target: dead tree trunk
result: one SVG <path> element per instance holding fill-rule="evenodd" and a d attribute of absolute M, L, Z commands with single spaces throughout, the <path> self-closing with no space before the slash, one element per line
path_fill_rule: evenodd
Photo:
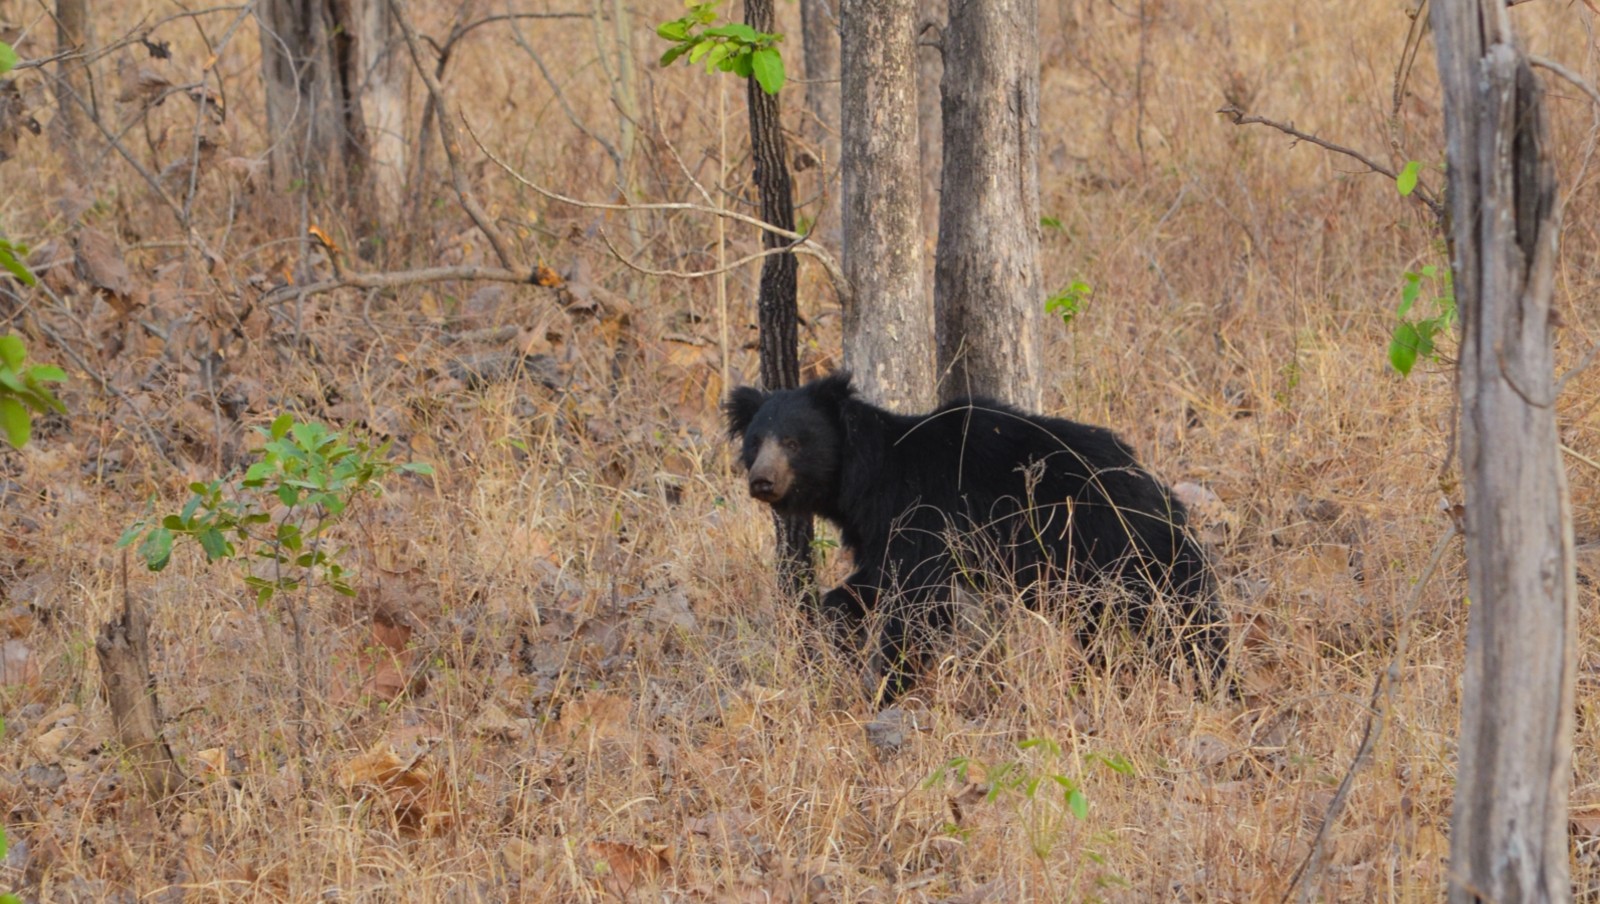
<path fill-rule="evenodd" d="M 1435 0 L 1431 14 L 1445 99 L 1454 280 L 1463 327 L 1458 377 L 1461 402 L 1460 434 L 1471 598 L 1448 895 L 1452 902 L 1570 901 L 1567 830 L 1574 715 L 1575 578 L 1570 515 L 1555 420 L 1550 306 L 1558 238 L 1555 179 L 1543 149 L 1547 141 L 1540 87 L 1515 43 L 1505 5 L 1497 0 Z"/>
<path fill-rule="evenodd" d="M 875 403 L 903 410 L 926 410 L 933 399 L 933 317 L 925 280 L 918 144 L 917 95 L 914 44 L 916 0 L 843 0 L 841 133 L 844 268 L 854 296 L 845 303 L 843 329 L 844 359 L 864 395 Z"/>
<path fill-rule="evenodd" d="M 780 253 L 764 257 L 758 296 L 760 368 L 763 386 L 768 390 L 795 388 L 799 382 L 797 287 L 797 260 L 793 253 Z M 754 77 L 746 79 L 755 184 L 759 190 L 761 215 L 764 222 L 791 232 L 795 228 L 792 189 L 781 122 L 778 96 L 766 94 Z M 801 594 L 814 584 L 811 546 L 814 529 L 811 518 L 774 515 L 777 530 L 780 579 L 787 592 Z M 773 0 L 746 0 L 745 22 L 760 33 L 774 30 Z M 771 232 L 763 232 L 763 248 L 779 248 L 790 240 Z"/>
<path fill-rule="evenodd" d="M 96 641 L 96 653 L 102 673 L 102 681 L 120 743 L 145 795 L 152 800 L 164 799 L 185 788 L 190 780 L 177 763 L 163 736 L 154 680 L 149 665 L 148 620 L 141 605 L 125 589 L 123 612 L 119 618 L 103 625 Z"/>
<path fill-rule="evenodd" d="M 1039 125 L 1038 0 L 951 0 L 942 40 L 944 56 L 943 107 L 944 158 L 935 287 L 940 395 L 946 399 L 978 393 L 1031 409 L 1040 407 L 1042 375 L 1041 346 L 1042 312 L 1039 267 L 1038 129 Z"/>

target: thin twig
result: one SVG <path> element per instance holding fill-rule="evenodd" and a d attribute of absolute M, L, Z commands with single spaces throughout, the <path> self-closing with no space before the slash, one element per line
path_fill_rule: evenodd
<path fill-rule="evenodd" d="M 645 211 L 681 211 L 702 213 L 738 221 L 790 240 L 792 245 L 778 250 L 807 255 L 817 260 L 828 274 L 836 293 L 844 304 L 853 303 L 853 293 L 850 282 L 833 256 L 812 241 L 810 235 L 778 227 L 759 218 L 725 208 L 688 202 L 662 202 L 617 204 L 587 201 L 558 193 L 539 185 L 521 174 L 487 148 L 469 123 L 465 123 L 466 130 L 480 150 L 493 162 L 514 179 L 546 198 L 583 209 L 624 212 Z M 709 270 L 706 275 L 718 272 Z"/>
<path fill-rule="evenodd" d="M 261 303 L 268 306 L 348 287 L 370 289 L 386 289 L 448 281 L 480 281 L 518 283 L 530 283 L 531 273 L 484 266 L 448 266 L 414 270 L 371 273 L 344 272 L 334 278 L 299 286 L 284 286 L 271 290 L 262 298 Z"/>
<path fill-rule="evenodd" d="M 1361 152 L 1326 140 L 1298 129 L 1291 123 L 1282 123 L 1259 116 L 1247 114 L 1234 104 L 1227 104 L 1216 112 L 1228 116 L 1235 125 L 1262 124 L 1278 130 L 1300 141 L 1305 141 L 1360 162 L 1374 172 L 1386 176 L 1392 180 L 1398 178 L 1398 174 L 1392 169 L 1372 159 Z M 1423 187 L 1419 185 L 1410 196 L 1426 206 L 1441 222 L 1444 216 L 1443 204 Z"/>
<path fill-rule="evenodd" d="M 749 254 L 730 263 L 720 264 L 713 269 L 697 271 L 686 271 L 649 268 L 630 259 L 612 243 L 604 230 L 600 229 L 598 233 L 603 242 L 614 257 L 626 267 L 644 275 L 682 279 L 694 279 L 710 277 L 733 271 L 744 265 L 775 254 L 800 252 L 805 253 L 798 242 Z"/>
<path fill-rule="evenodd" d="M 1407 651 L 1411 621 L 1424 589 L 1441 561 L 1450 541 L 1457 535 L 1458 527 L 1453 519 L 1448 529 L 1436 544 L 1429 561 L 1413 586 L 1397 627 L 1394 652 L 1387 666 L 1375 679 L 1361 741 L 1354 758 L 1326 809 L 1323 820 L 1305 857 L 1291 877 L 1288 886 L 1280 899 L 1280 904 L 1288 901 L 1298 887 L 1300 904 L 1311 901 L 1315 893 L 1315 886 L 1309 882 L 1302 886 L 1301 881 L 1321 873 L 1324 848 L 1330 829 L 1340 818 L 1356 776 L 1369 759 L 1384 726 Z"/>
<path fill-rule="evenodd" d="M 432 69 L 425 64 L 419 40 L 400 0 L 389 0 L 390 9 L 402 31 L 417 71 L 423 80 L 434 105 L 434 111 L 442 145 L 445 151 L 453 185 L 461 205 L 488 240 L 503 265 L 510 270 L 518 269 L 517 258 L 510 245 L 477 200 L 471 189 L 460 162 L 460 141 L 454 113 Z"/>

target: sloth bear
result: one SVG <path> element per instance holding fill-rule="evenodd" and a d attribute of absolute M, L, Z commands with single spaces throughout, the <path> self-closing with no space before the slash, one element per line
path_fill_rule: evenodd
<path fill-rule="evenodd" d="M 1206 685 L 1218 681 L 1225 665 L 1226 629 L 1205 555 L 1186 530 L 1186 512 L 1165 486 L 1138 465 L 1130 448 L 1108 429 L 1027 413 L 981 397 L 955 401 L 924 415 L 897 415 L 855 397 L 848 373 L 838 373 L 786 392 L 737 388 L 724 404 L 731 438 L 741 442 L 750 495 L 786 515 L 818 515 L 837 525 L 856 571 L 820 600 L 819 614 L 828 626 L 856 638 L 870 614 L 882 619 L 874 668 L 887 681 L 882 694 L 890 700 L 908 687 L 920 636 L 949 626 L 958 581 L 972 587 L 1009 579 L 1034 607 L 1051 586 L 1082 589 L 1091 603 L 1079 638 L 1088 650 L 1108 600 L 1119 596 L 1106 582 L 1125 588 L 1119 610 L 1134 631 L 1162 624 Z"/>

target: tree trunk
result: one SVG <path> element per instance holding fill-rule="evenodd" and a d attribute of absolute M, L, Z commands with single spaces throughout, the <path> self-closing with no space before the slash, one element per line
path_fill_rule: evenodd
<path fill-rule="evenodd" d="M 1470 610 L 1448 895 L 1452 902 L 1570 901 L 1567 832 L 1574 710 L 1575 579 L 1570 516 L 1555 421 L 1550 309 L 1558 232 L 1554 175 L 1542 149 L 1547 140 L 1539 85 L 1515 45 L 1506 8 L 1495 0 L 1435 0 L 1431 14 L 1444 93 L 1454 282 L 1462 323 L 1459 376 L 1461 458 L 1465 491 Z"/>
<path fill-rule="evenodd" d="M 917 100 L 922 196 L 925 263 L 929 268 L 930 286 L 932 274 L 931 270 L 939 225 L 939 200 L 943 163 L 943 137 L 941 108 L 941 85 L 943 74 L 942 34 L 948 17 L 946 0 L 918 0 L 916 60 L 917 74 Z"/>
<path fill-rule="evenodd" d="M 799 385 L 797 288 L 797 260 L 792 252 L 764 257 L 758 296 L 760 368 L 763 386 L 768 390 L 793 388 Z M 746 79 L 755 184 L 759 189 L 762 220 L 774 226 L 793 231 L 794 225 L 792 190 L 777 96 L 765 94 L 754 77 Z M 799 595 L 814 584 L 811 548 L 813 525 L 810 517 L 786 517 L 774 514 L 778 539 L 779 577 L 786 591 Z M 745 23 L 761 33 L 774 31 L 773 0 L 746 0 Z M 779 248 L 790 240 L 771 232 L 763 232 L 763 248 Z"/>
<path fill-rule="evenodd" d="M 841 243 L 841 218 L 837 208 L 839 195 L 837 183 L 841 162 L 840 143 L 841 100 L 840 69 L 840 11 L 834 0 L 800 0 L 805 78 L 805 104 L 809 115 L 805 134 L 820 152 L 822 158 L 818 176 L 830 201 L 822 215 L 819 235 L 824 245 L 837 249 Z"/>
<path fill-rule="evenodd" d="M 871 402 L 903 410 L 926 410 L 934 396 L 932 308 L 925 283 L 917 136 L 917 88 L 914 46 L 916 0 L 843 0 L 841 133 L 843 142 L 842 189 L 844 270 L 854 292 L 843 313 L 844 363 L 856 374 L 856 385 Z"/>
<path fill-rule="evenodd" d="M 163 736 L 154 680 L 149 667 L 148 619 L 129 591 L 125 590 L 122 617 L 102 625 L 95 647 L 102 674 L 102 681 L 119 741 L 145 795 L 152 800 L 164 799 L 185 788 L 190 781 L 177 763 Z"/>
<path fill-rule="evenodd" d="M 1042 310 L 1039 269 L 1038 102 L 1037 0 L 951 0 L 944 35 L 943 121 L 944 155 L 935 290 L 940 396 L 947 399 L 973 394 L 990 396 L 1034 411 L 1040 407 L 1042 375 L 1041 346 Z"/>
<path fill-rule="evenodd" d="M 260 30 L 268 132 L 275 139 L 269 160 L 274 180 L 282 187 L 299 180 L 317 196 L 356 207 L 370 230 L 387 197 L 397 203 L 403 176 L 404 130 L 404 80 L 409 70 L 395 52 L 397 33 L 392 12 L 384 0 L 262 0 L 255 11 Z M 369 104 L 374 115 L 370 124 L 365 114 Z"/>
<path fill-rule="evenodd" d="M 382 0 L 367 0 L 358 4 L 354 65 L 350 74 L 356 78 L 356 94 L 368 139 L 367 181 L 374 206 L 370 214 L 381 222 L 393 222 L 399 218 L 407 171 L 406 111 L 408 78 L 411 69 L 401 48 L 401 38 L 390 5 Z"/>
<path fill-rule="evenodd" d="M 90 134 L 89 118 L 85 108 L 93 109 L 93 99 L 87 60 L 74 58 L 58 63 L 55 90 L 57 105 L 56 136 L 69 159 L 75 174 L 81 176 L 83 154 L 81 144 Z M 57 50 L 87 49 L 92 37 L 87 0 L 56 0 Z"/>

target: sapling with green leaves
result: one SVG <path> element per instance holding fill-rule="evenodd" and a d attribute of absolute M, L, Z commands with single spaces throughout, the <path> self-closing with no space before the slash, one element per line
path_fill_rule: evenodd
<path fill-rule="evenodd" d="M 259 432 L 266 440 L 241 479 L 190 483 L 191 496 L 178 512 L 156 519 L 141 519 L 124 531 L 118 548 L 137 544 L 136 553 L 151 571 L 161 571 L 169 564 L 175 541 L 186 537 L 200 547 L 208 563 L 245 556 L 268 563 L 267 576 L 247 569 L 243 580 L 257 592 L 258 602 L 265 603 L 277 593 L 295 591 L 317 578 L 340 594 L 354 595 L 347 571 L 327 548 L 327 535 L 358 497 L 380 492 L 380 480 L 396 471 L 431 475 L 431 465 L 390 462 L 391 442 L 375 446 L 314 421 L 300 421 L 285 413 Z"/>

